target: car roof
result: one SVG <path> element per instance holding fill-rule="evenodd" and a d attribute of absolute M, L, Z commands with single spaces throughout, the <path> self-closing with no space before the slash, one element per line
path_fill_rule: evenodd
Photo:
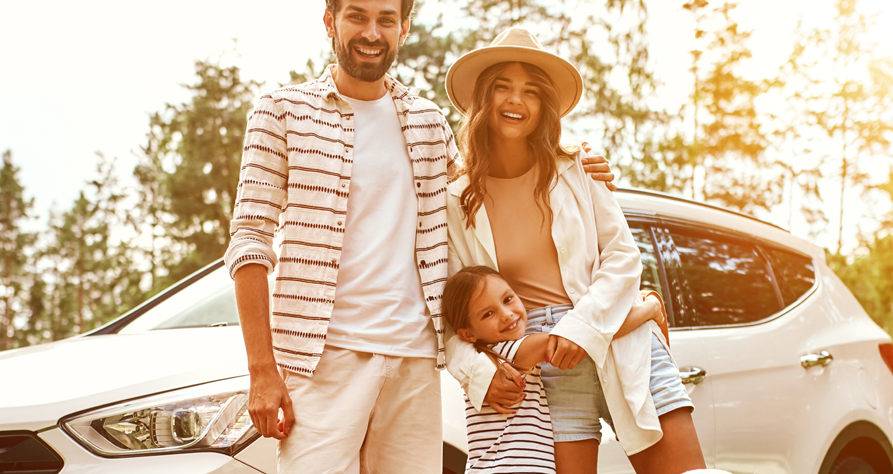
<path fill-rule="evenodd" d="M 755 217 L 709 204 L 699 202 L 663 193 L 633 188 L 621 188 L 614 194 L 626 214 L 640 214 L 669 219 L 686 221 L 743 233 L 807 254 L 822 262 L 826 261 L 823 249 L 801 238 L 793 236 L 790 232 L 778 226 L 761 220 Z"/>

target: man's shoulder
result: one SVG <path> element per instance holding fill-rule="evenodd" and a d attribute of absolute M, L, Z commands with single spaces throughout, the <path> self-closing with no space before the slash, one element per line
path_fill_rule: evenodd
<path fill-rule="evenodd" d="M 417 94 L 413 94 L 411 89 L 410 91 L 410 105 L 408 109 L 410 113 L 423 114 L 430 114 L 434 117 L 438 117 L 446 121 L 441 107 L 436 104 L 431 100 L 421 97 Z"/>
<path fill-rule="evenodd" d="M 264 99 L 271 100 L 278 103 L 284 101 L 292 103 L 308 102 L 314 104 L 320 104 L 328 101 L 331 92 L 325 84 L 316 79 L 303 83 L 283 86 L 277 89 L 262 94 L 260 98 L 263 102 Z"/>

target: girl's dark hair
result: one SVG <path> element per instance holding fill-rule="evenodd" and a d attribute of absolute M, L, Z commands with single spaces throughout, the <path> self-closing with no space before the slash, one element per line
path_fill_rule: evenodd
<path fill-rule="evenodd" d="M 443 316 L 456 332 L 460 329 L 470 329 L 469 308 L 472 298 L 481 291 L 487 277 L 494 277 L 505 281 L 504 277 L 495 270 L 486 266 L 472 266 L 463 268 L 448 280 L 443 291 L 442 299 L 443 303 L 442 308 Z M 487 346 L 485 342 L 478 340 L 472 344 L 478 351 L 487 354 L 500 370 L 505 370 L 501 364 L 506 363 L 522 373 L 529 372 L 531 368 L 517 365 L 510 361 Z"/>

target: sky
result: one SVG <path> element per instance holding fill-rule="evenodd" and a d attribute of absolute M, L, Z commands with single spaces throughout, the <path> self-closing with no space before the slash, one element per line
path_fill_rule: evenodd
<path fill-rule="evenodd" d="M 181 86 L 194 82 L 194 63 L 196 59 L 217 58 L 241 68 L 243 79 L 261 80 L 269 90 L 288 80 L 289 70 L 302 70 L 308 58 L 317 60 L 330 49 L 322 22 L 324 0 L 257 0 L 250 3 L 221 0 L 210 2 L 156 0 L 148 3 L 94 0 L 21 2 L 0 0 L 0 151 L 11 149 L 28 197 L 33 198 L 40 221 L 31 224 L 43 229 L 51 207 L 61 210 L 70 205 L 87 180 L 96 176 L 96 151 L 117 159 L 118 173 L 128 183 L 140 146 L 145 143 L 150 113 L 164 109 L 166 103 L 176 104 L 189 100 L 189 92 Z M 820 22 L 832 15 L 830 0 L 743 0 L 734 15 L 744 29 L 754 31 L 749 45 L 755 55 L 746 73 L 755 77 L 771 76 L 788 55 L 797 21 Z M 674 111 L 685 101 L 693 83 L 689 74 L 693 21 L 680 0 L 645 0 L 649 11 L 648 30 L 652 67 L 663 83 L 656 104 Z M 893 6 L 884 9 L 889 0 L 860 0 L 864 11 L 880 12 L 876 40 L 893 56 Z M 818 244 L 834 248 L 827 236 L 818 238 Z"/>

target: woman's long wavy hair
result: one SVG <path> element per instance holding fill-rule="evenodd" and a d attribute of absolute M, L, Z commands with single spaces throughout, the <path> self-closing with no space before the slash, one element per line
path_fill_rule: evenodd
<path fill-rule="evenodd" d="M 475 215 L 482 204 L 486 193 L 485 182 L 490 166 L 489 133 L 489 117 L 493 110 L 491 99 L 497 76 L 514 62 L 502 62 L 485 69 L 477 79 L 466 118 L 459 130 L 459 142 L 462 148 L 464 162 L 460 173 L 468 176 L 469 184 L 462 192 L 460 199 L 466 220 L 466 228 L 475 226 Z M 577 150 L 560 145 L 561 130 L 558 89 L 551 78 L 540 68 L 531 64 L 521 62 L 521 66 L 533 77 L 540 90 L 541 107 L 539 123 L 535 129 L 527 138 L 527 146 L 539 170 L 534 192 L 536 204 L 544 219 L 548 216 L 550 224 L 552 218 L 549 197 L 551 183 L 557 172 L 557 160 L 563 157 L 574 158 Z"/>
<path fill-rule="evenodd" d="M 442 314 L 445 320 L 457 331 L 461 329 L 470 329 L 470 319 L 469 308 L 472 298 L 481 291 L 487 278 L 492 277 L 504 280 L 503 276 L 493 269 L 486 266 L 472 266 L 464 268 L 448 279 L 442 294 Z M 503 370 L 502 364 L 507 363 L 523 374 L 530 371 L 531 367 L 523 367 L 509 361 L 504 357 L 487 346 L 485 342 L 478 340 L 473 345 L 478 351 L 486 354 L 494 363 L 497 367 Z"/>

